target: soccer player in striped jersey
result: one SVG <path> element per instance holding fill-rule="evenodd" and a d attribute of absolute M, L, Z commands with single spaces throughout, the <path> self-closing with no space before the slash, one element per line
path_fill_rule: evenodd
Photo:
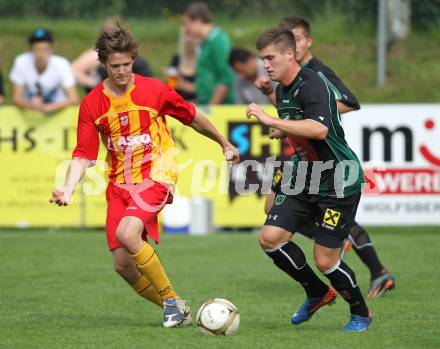
<path fill-rule="evenodd" d="M 73 159 L 67 173 L 64 186 L 53 191 L 50 201 L 60 206 L 67 206 L 75 188 L 83 176 L 87 167 L 92 166 L 97 159 L 100 137 L 108 150 L 106 160 L 108 164 L 107 176 L 109 183 L 106 191 L 107 207 L 106 231 L 108 246 L 113 255 L 115 271 L 141 296 L 163 308 L 163 327 L 171 327 L 191 323 L 191 312 L 186 302 L 180 298 L 172 286 L 157 253 L 147 240 L 147 236 L 155 242 L 159 242 L 157 215 L 166 203 L 172 202 L 173 192 L 177 177 L 176 149 L 164 115 L 168 115 L 218 143 L 226 157 L 232 163 L 237 163 L 239 159 L 238 150 L 224 138 L 194 105 L 185 101 L 173 90 L 159 80 L 143 77 L 132 73 L 132 66 L 137 53 L 137 45 L 128 31 L 119 26 L 102 33 L 95 44 L 99 59 L 108 74 L 108 78 L 94 88 L 82 101 L 79 111 L 77 134 L 77 145 L 73 153 Z"/>

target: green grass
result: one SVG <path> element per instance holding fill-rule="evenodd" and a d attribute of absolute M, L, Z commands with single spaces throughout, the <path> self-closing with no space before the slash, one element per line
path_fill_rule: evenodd
<path fill-rule="evenodd" d="M 388 84 L 383 88 L 376 87 L 376 35 L 374 23 L 366 22 L 351 23 L 343 15 L 328 14 L 316 17 L 312 22 L 314 38 L 313 53 L 335 70 L 363 103 L 434 102 L 440 101 L 440 76 L 437 72 L 440 47 L 437 43 L 440 38 L 440 27 L 422 31 L 413 31 L 409 37 L 392 48 L 388 57 Z M 1 57 L 0 66 L 4 72 L 6 81 L 15 57 L 27 49 L 27 38 L 38 25 L 50 28 L 55 34 L 55 44 L 56 52 L 72 60 L 87 48 L 93 47 L 100 25 L 100 21 L 63 19 L 59 20 L 43 18 L 14 19 L 2 18 L 0 22 L 0 47 Z M 162 69 L 168 65 L 177 48 L 177 38 L 180 21 L 178 15 L 169 17 L 147 18 L 143 20 L 129 19 L 125 22 L 132 30 L 140 46 L 140 55 L 146 58 L 151 65 L 156 77 L 162 77 Z M 246 47 L 254 51 L 256 37 L 268 27 L 277 24 L 282 16 L 287 14 L 278 15 L 270 14 L 264 17 L 239 16 L 232 18 L 217 18 L 217 22 L 229 34 L 234 45 Z M 9 81 L 6 85 L 7 101 L 10 101 L 11 87 Z"/>
<path fill-rule="evenodd" d="M 231 300 L 240 310 L 242 323 L 237 333 L 229 337 L 211 337 L 202 335 L 195 326 L 169 330 L 160 327 L 161 310 L 136 296 L 112 270 L 111 254 L 107 252 L 104 233 L 88 232 L 12 231 L 0 232 L 1 295 L 0 300 L 0 348 L 241 348 L 378 348 L 439 348 L 438 325 L 440 321 L 440 304 L 436 298 L 440 277 L 437 269 L 440 238 L 437 228 L 371 228 L 370 232 L 383 262 L 397 278 L 397 289 L 380 299 L 367 301 L 375 315 L 372 327 L 363 334 L 346 335 L 340 330 L 347 320 L 347 306 L 341 298 L 335 306 L 322 309 L 310 322 L 298 327 L 290 325 L 289 318 L 304 296 L 300 287 L 275 268 L 257 245 L 257 234 L 217 234 L 206 237 L 164 236 L 158 250 L 177 291 L 190 301 L 194 312 L 206 300 L 212 297 L 222 297 Z M 346 258 L 357 274 L 360 286 L 365 292 L 369 283 L 368 271 L 351 251 Z M 298 242 L 307 252 L 311 252 L 311 241 L 298 237 Z"/>

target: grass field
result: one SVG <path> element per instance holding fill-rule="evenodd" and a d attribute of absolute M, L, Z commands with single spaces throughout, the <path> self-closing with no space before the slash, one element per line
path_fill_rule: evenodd
<path fill-rule="evenodd" d="M 339 297 L 336 306 L 324 308 L 310 322 L 298 327 L 291 326 L 288 319 L 304 297 L 302 290 L 281 272 L 275 269 L 267 257 L 259 250 L 255 234 L 224 233 L 206 237 L 164 236 L 158 250 L 176 289 L 189 300 L 194 312 L 206 300 L 212 297 L 222 297 L 231 300 L 240 310 L 242 323 L 237 333 L 230 337 L 211 337 L 202 335 L 195 327 L 166 329 L 160 327 L 161 310 L 136 296 L 112 271 L 110 254 L 106 251 L 104 234 L 93 232 L 80 232 L 16 231 L 0 232 L 1 295 L 0 300 L 0 348 L 274 348 L 439 348 L 440 303 L 436 299 L 440 276 L 438 272 L 438 251 L 440 247 L 440 236 L 438 228 L 372 228 L 370 231 L 383 262 L 397 278 L 397 289 L 382 298 L 368 302 L 375 315 L 372 327 L 366 333 L 346 335 L 340 330 L 347 320 L 347 306 Z M 356 272 L 362 289 L 366 290 L 369 283 L 367 270 L 351 251 L 346 258 Z M 311 251 L 311 241 L 300 237 L 296 240 L 307 251 Z"/>

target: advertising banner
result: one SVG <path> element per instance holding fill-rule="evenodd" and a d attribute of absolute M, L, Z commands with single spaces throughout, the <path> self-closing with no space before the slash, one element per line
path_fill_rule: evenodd
<path fill-rule="evenodd" d="M 358 156 L 363 164 L 365 172 L 370 173 L 374 183 L 371 190 L 365 190 L 358 211 L 357 218 L 361 223 L 371 225 L 440 225 L 440 104 L 403 104 L 401 105 L 364 105 L 360 111 L 349 113 L 343 116 L 343 125 L 348 143 Z"/>
<path fill-rule="evenodd" d="M 411 105 L 364 105 L 361 110 L 344 115 L 342 120 L 348 143 L 356 153 L 363 164 L 369 185 L 365 190 L 359 208 L 357 218 L 362 224 L 377 225 L 440 224 L 440 104 Z M 76 139 L 77 108 L 68 108 L 54 115 L 46 116 L 39 113 L 25 112 L 13 107 L 1 107 L 0 112 L 0 178 L 2 185 L 0 193 L 0 227 L 78 226 L 104 226 L 106 214 L 105 189 L 105 147 L 101 145 L 99 160 L 95 166 L 89 169 L 80 187 L 75 193 L 72 205 L 65 209 L 47 203 L 55 183 L 62 184 Z M 270 129 L 245 118 L 245 106 L 218 106 L 207 111 L 208 118 L 240 151 L 241 163 L 231 168 L 227 166 L 219 146 L 170 117 L 166 118 L 178 149 L 179 179 L 175 194 L 190 198 L 201 196 L 213 200 L 213 225 L 233 228 L 262 226 L 264 219 L 264 193 L 269 192 L 275 161 L 287 158 L 294 152 L 287 142 L 268 139 Z M 275 116 L 277 111 L 271 106 L 267 106 L 266 111 Z"/>

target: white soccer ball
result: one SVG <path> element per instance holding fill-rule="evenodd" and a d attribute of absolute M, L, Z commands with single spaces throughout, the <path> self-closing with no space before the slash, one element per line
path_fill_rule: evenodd
<path fill-rule="evenodd" d="M 219 298 L 215 298 L 208 301 L 203 304 L 198 311 L 196 321 L 197 319 L 197 326 L 202 333 L 212 335 L 230 335 L 238 329 L 240 321 L 240 316 L 238 310 L 232 303 L 227 300 Z"/>

